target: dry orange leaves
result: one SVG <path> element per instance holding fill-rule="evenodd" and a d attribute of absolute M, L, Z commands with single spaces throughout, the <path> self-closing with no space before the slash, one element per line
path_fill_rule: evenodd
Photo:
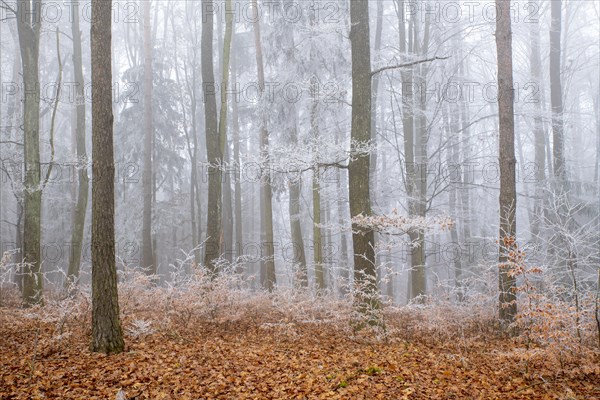
<path fill-rule="evenodd" d="M 476 344 L 460 353 L 448 343 L 436 343 L 418 339 L 392 338 L 386 343 L 365 335 L 357 337 L 333 325 L 295 322 L 284 329 L 277 323 L 266 324 L 262 321 L 239 321 L 223 324 L 204 322 L 185 327 L 159 330 L 143 338 L 127 337 L 128 348 L 125 353 L 109 357 L 88 351 L 89 334 L 82 325 L 67 326 L 71 334 L 57 341 L 54 325 L 25 317 L 24 311 L 0 309 L 0 399 L 213 399 L 537 399 L 600 399 L 600 370 L 597 357 L 585 363 L 558 371 L 557 366 L 518 362 L 510 356 L 513 343 L 506 339 L 494 339 Z"/>

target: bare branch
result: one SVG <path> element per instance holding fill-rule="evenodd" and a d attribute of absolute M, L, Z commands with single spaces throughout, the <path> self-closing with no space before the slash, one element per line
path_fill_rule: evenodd
<path fill-rule="evenodd" d="M 387 70 L 397 69 L 409 67 L 417 65 L 424 63 L 431 62 L 437 60 L 445 60 L 449 58 L 450 57 L 443 57 L 435 56 L 435 57 L 427 59 L 419 60 L 413 62 L 395 65 L 390 66 L 382 67 L 371 72 L 372 77 L 379 73 L 383 72 Z"/>
<path fill-rule="evenodd" d="M 12 12 L 16 17 L 17 11 L 10 6 L 5 0 L 0 0 L 0 8 L 3 8 L 8 10 Z"/>

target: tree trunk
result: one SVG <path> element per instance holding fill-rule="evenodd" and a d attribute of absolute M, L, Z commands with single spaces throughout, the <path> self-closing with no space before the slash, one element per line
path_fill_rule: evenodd
<path fill-rule="evenodd" d="M 534 220 L 531 229 L 534 239 L 539 237 L 543 220 L 543 205 L 545 174 L 545 165 L 546 157 L 545 138 L 543 118 L 543 108 L 542 83 L 541 70 L 542 66 L 540 50 L 540 31 L 539 22 L 536 22 L 531 25 L 530 31 L 531 49 L 531 56 L 530 72 L 536 89 L 533 100 L 535 109 L 534 124 L 535 170 L 536 168 L 535 181 L 534 212 Z"/>
<path fill-rule="evenodd" d="M 468 244 L 471 239 L 471 230 L 472 216 L 470 193 L 469 187 L 473 178 L 470 175 L 470 170 L 467 166 L 467 163 L 471 163 L 471 153 L 469 121 L 467 100 L 463 100 L 460 104 L 461 114 L 461 131 L 462 153 L 462 162 L 463 168 L 461 182 L 461 188 L 460 192 L 461 206 L 462 227 L 461 231 L 463 243 Z M 465 261 L 467 265 L 472 261 L 468 259 Z"/>
<path fill-rule="evenodd" d="M 459 111 L 456 105 L 450 104 L 448 107 L 450 112 L 450 116 L 444 118 L 450 148 L 447 151 L 447 164 L 452 168 L 456 168 L 459 164 L 459 148 L 457 131 L 459 131 Z M 455 288 L 457 292 L 457 297 L 458 301 L 462 301 L 463 297 L 463 276 L 462 255 L 460 254 L 452 254 L 455 278 Z M 450 183 L 448 208 L 450 217 L 456 219 L 458 214 L 457 209 L 457 183 L 452 175 Z M 453 224 L 450 228 L 451 242 L 460 249 L 459 238 L 457 224 Z"/>
<path fill-rule="evenodd" d="M 348 255 L 348 240 L 347 235 L 344 229 L 347 219 L 347 211 L 346 202 L 347 200 L 345 195 L 347 184 L 347 178 L 346 171 L 341 169 L 337 169 L 336 174 L 337 189 L 338 197 L 337 202 L 338 224 L 342 228 L 340 232 L 340 256 L 338 266 L 339 264 L 340 276 L 340 292 L 342 295 L 347 293 L 350 282 L 350 271 L 352 267 L 349 262 Z M 336 145 L 340 144 L 336 135 Z"/>
<path fill-rule="evenodd" d="M 273 227 L 272 202 L 272 193 L 269 148 L 269 134 L 267 124 L 267 116 L 265 110 L 260 110 L 260 140 L 262 165 L 261 198 L 261 211 L 262 229 L 264 237 L 264 243 L 263 244 L 265 252 L 264 271 L 262 271 L 261 281 L 267 290 L 272 291 L 276 283 L 274 252 Z M 258 82 L 261 98 L 264 96 L 265 86 L 264 65 L 263 60 L 259 17 L 260 15 L 257 0 L 252 0 L 252 7 L 255 13 L 253 20 L 254 35 L 256 52 L 256 60 L 258 72 Z"/>
<path fill-rule="evenodd" d="M 23 106 L 24 154 L 25 172 L 23 201 L 24 207 L 24 224 L 23 261 L 25 265 L 23 280 L 23 302 L 28 306 L 43 303 L 42 293 L 43 287 L 41 248 L 41 207 L 42 199 L 39 130 L 40 106 L 39 59 L 39 42 L 42 17 L 39 15 L 41 7 L 41 0 L 18 0 L 17 5 L 17 24 L 21 53 L 23 75 L 24 99 Z"/>
<path fill-rule="evenodd" d="M 377 73 L 372 79 L 372 93 L 371 116 L 371 131 L 372 141 L 375 148 L 371 153 L 370 162 L 370 188 L 371 204 L 378 205 L 378 183 L 379 177 L 377 172 L 378 166 L 378 147 L 379 139 L 377 123 L 378 113 L 378 107 L 380 79 L 381 75 Z M 374 46 L 374 60 L 378 61 L 380 54 L 383 26 L 383 0 L 377 0 L 376 15 L 376 24 Z M 381 282 L 384 277 L 384 271 L 382 268 L 380 257 L 376 256 L 375 260 L 377 273 L 377 287 L 382 290 Z M 375 232 L 375 240 L 377 241 L 381 238 Z"/>
<path fill-rule="evenodd" d="M 409 67 L 401 69 L 402 93 L 402 119 L 404 142 L 405 172 L 405 188 L 408 199 L 409 216 L 419 215 L 419 203 L 420 191 L 417 183 L 419 170 L 416 165 L 417 161 L 415 153 L 415 102 L 413 90 L 414 84 L 413 68 Z M 417 230 L 410 230 L 409 237 L 411 246 L 411 266 L 408 298 L 413 299 L 425 294 L 425 273 L 424 266 L 425 258 L 422 234 Z M 404 57 L 410 53 L 414 53 L 412 22 L 408 27 L 408 48 L 407 44 L 407 31 L 404 20 L 404 15 L 398 15 L 400 52 Z M 404 10 L 404 1 L 400 1 L 400 10 Z"/>
<path fill-rule="evenodd" d="M 419 217 L 425 218 L 427 212 L 428 164 L 428 126 L 426 114 L 427 108 L 427 92 L 421 89 L 427 87 L 427 77 L 429 69 L 427 64 L 422 64 L 417 71 L 418 87 L 416 99 L 419 107 L 414 123 L 415 136 L 414 138 L 416 171 L 415 175 L 417 196 L 416 213 Z M 413 250 L 414 260 L 411 267 L 411 298 L 421 301 L 426 294 L 427 285 L 426 274 L 426 262 L 425 233 L 424 229 L 418 229 L 412 234 L 416 241 L 411 242 L 414 246 Z M 426 56 L 428 51 L 430 22 L 429 15 L 426 15 L 423 40 L 419 54 Z M 414 48 L 418 49 L 418 25 L 413 22 Z"/>
<path fill-rule="evenodd" d="M 119 316 L 119 310 L 115 256 L 114 205 L 114 182 L 115 174 L 113 142 L 113 133 L 111 47 L 112 34 L 111 29 L 111 3 L 103 0 L 92 0 L 91 46 L 93 94 L 92 111 L 92 136 L 93 154 L 92 171 L 93 175 L 92 196 L 92 336 L 91 351 L 118 354 L 124 350 L 124 344 Z"/>
<path fill-rule="evenodd" d="M 595 162 L 594 183 L 598 186 L 599 194 L 600 192 L 600 133 L 600 112 L 596 112 L 596 153 Z M 594 109 L 599 111 L 600 103 L 600 95 L 596 94 L 594 97 Z"/>
<path fill-rule="evenodd" d="M 209 0 L 202 0 L 202 29 L 201 46 L 202 76 L 205 112 L 205 127 L 207 160 L 208 190 L 207 225 L 206 235 L 204 265 L 212 273 L 217 273 L 217 266 L 213 263 L 220 255 L 220 249 L 222 193 L 222 173 L 221 169 L 222 159 L 222 148 L 219 133 L 216 100 L 216 88 L 213 61 L 213 47 L 214 19 Z"/>
<path fill-rule="evenodd" d="M 292 244 L 294 255 L 293 261 L 298 268 L 297 282 L 300 287 L 308 287 L 308 277 L 304 242 L 302 234 L 300 198 L 301 200 L 301 187 L 302 183 L 301 174 L 298 174 L 289 181 L 289 207 L 290 225 Z M 297 110 L 295 104 L 291 102 L 288 109 L 292 120 L 289 130 L 289 136 L 291 145 L 296 146 L 298 142 L 297 121 Z M 295 47 L 292 42 L 291 49 Z"/>
<path fill-rule="evenodd" d="M 551 7 L 550 44 L 550 71 L 551 93 L 553 144 L 554 177 L 557 182 L 558 187 L 562 190 L 566 190 L 567 179 L 564 152 L 564 132 L 563 109 L 561 74 L 561 32 L 562 10 L 562 0 L 551 0 Z"/>
<path fill-rule="evenodd" d="M 320 169 L 318 165 L 314 165 L 312 182 L 313 222 L 313 256 L 315 279 L 315 288 L 317 293 L 322 292 L 325 288 L 325 279 L 323 257 L 323 238 L 321 226 L 321 204 Z M 312 135 L 315 145 L 313 149 L 313 157 L 318 158 L 319 135 L 318 116 L 318 101 L 316 95 L 312 100 L 311 106 L 310 119 Z M 318 86 L 318 78 L 313 74 L 311 81 L 312 90 L 316 93 Z M 311 53 L 311 59 L 314 59 Z"/>
<path fill-rule="evenodd" d="M 313 171 L 312 190 L 313 212 L 313 256 L 315 276 L 315 285 L 317 293 L 323 291 L 325 288 L 325 282 L 323 258 L 323 240 L 321 226 L 321 190 L 319 180 L 320 169 L 318 167 Z"/>
<path fill-rule="evenodd" d="M 153 180 L 152 163 L 152 145 L 154 132 L 153 123 L 153 48 L 150 16 L 151 0 L 146 0 L 143 5 L 144 27 L 143 33 L 144 37 L 144 129 L 143 162 L 143 207 L 142 230 L 142 266 L 148 275 L 154 275 L 156 268 L 153 258 L 152 239 L 152 184 Z"/>
<path fill-rule="evenodd" d="M 226 0 L 225 6 L 226 10 L 226 21 L 225 36 L 223 42 L 222 72 L 221 91 L 221 101 L 219 125 L 219 153 L 225 160 L 225 166 L 229 161 L 229 147 L 227 140 L 228 97 L 230 68 L 231 48 L 233 29 L 233 19 L 232 4 L 231 0 Z M 232 232 L 232 224 L 231 183 L 229 179 L 228 166 L 225 178 L 223 192 L 223 208 L 222 221 L 220 224 L 221 230 L 219 233 L 220 238 L 219 245 L 219 254 L 225 253 L 225 257 L 230 261 L 232 260 L 231 255 L 232 250 L 231 246 L 233 231 Z"/>
<path fill-rule="evenodd" d="M 369 143 L 371 139 L 371 98 L 372 92 L 370 52 L 369 17 L 368 0 L 355 0 L 350 3 L 351 28 L 350 32 L 352 67 L 352 100 L 351 139 L 353 145 L 363 145 Z M 359 288 L 357 299 L 358 305 L 361 309 L 379 306 L 378 289 L 377 290 L 374 245 L 374 231 L 370 228 L 353 223 L 353 242 L 355 287 Z M 371 215 L 370 190 L 370 155 L 362 153 L 352 158 L 349 164 L 349 200 L 351 217 Z"/>
<path fill-rule="evenodd" d="M 496 40 L 498 67 L 499 107 L 499 147 L 500 181 L 499 216 L 500 222 L 499 243 L 499 318 L 504 323 L 510 323 L 514 321 L 517 311 L 515 278 L 510 275 L 510 261 L 509 252 L 514 249 L 512 244 L 516 237 L 516 221 L 515 214 L 517 202 L 516 189 L 516 165 L 514 135 L 514 104 L 512 58 L 512 38 L 510 12 L 510 3 L 503 0 L 496 0 L 496 6 L 502 16 L 496 19 Z"/>
<path fill-rule="evenodd" d="M 235 235 L 236 257 L 239 258 L 244 254 L 243 221 L 242 191 L 241 172 L 240 141 L 240 132 L 238 106 L 238 100 L 234 99 L 232 102 L 233 153 L 235 173 L 235 200 Z M 232 81 L 233 87 L 237 87 L 237 65 L 235 62 L 235 57 L 233 57 L 232 64 Z M 238 273 L 242 273 L 242 270 L 238 268 Z"/>
<path fill-rule="evenodd" d="M 372 84 L 372 103 L 371 130 L 373 138 L 375 145 L 378 141 L 377 128 L 377 108 L 379 93 L 380 74 L 378 74 L 373 77 Z M 378 58 L 381 44 L 383 25 L 383 0 L 377 0 L 377 23 L 376 27 L 374 48 L 375 52 L 375 57 Z M 377 150 L 371 153 L 370 169 L 371 181 L 370 193 L 372 197 L 371 202 L 377 204 L 377 155 L 378 157 Z"/>
<path fill-rule="evenodd" d="M 86 131 L 86 108 L 84 90 L 84 82 L 81 37 L 78 2 L 72 2 L 72 11 L 73 19 L 71 27 L 71 31 L 73 39 L 73 60 L 74 74 L 76 86 L 76 119 L 75 140 L 77 157 L 78 171 L 77 201 L 73 215 L 71 239 L 71 249 L 69 257 L 69 264 L 66 283 L 68 285 L 75 284 L 79 278 L 86 215 L 89 192 L 89 180 L 87 170 Z"/>

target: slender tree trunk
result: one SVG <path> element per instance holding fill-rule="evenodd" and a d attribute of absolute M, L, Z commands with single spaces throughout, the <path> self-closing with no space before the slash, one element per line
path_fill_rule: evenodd
<path fill-rule="evenodd" d="M 153 118 L 153 65 L 152 67 L 153 56 L 152 29 L 150 19 L 151 0 L 148 0 L 143 2 L 143 14 L 144 66 L 144 129 L 143 162 L 143 206 L 142 229 L 142 266 L 149 275 L 153 275 L 155 271 L 152 246 L 152 183 L 153 179 L 152 166 Z"/>
<path fill-rule="evenodd" d="M 405 189 L 407 197 L 409 216 L 413 216 L 417 215 L 418 209 L 417 199 L 418 195 L 416 185 L 417 181 L 414 149 L 415 145 L 414 130 L 414 102 L 413 89 L 414 83 L 413 68 L 407 67 L 400 70 L 402 86 L 402 115 L 404 155 L 405 181 Z M 421 290 L 416 286 L 419 286 L 416 281 L 419 266 L 423 264 L 423 254 L 416 248 L 411 250 L 411 264 L 409 292 L 406 296 L 410 299 L 416 297 Z M 400 54 L 404 57 L 413 52 L 410 37 L 412 37 L 410 28 L 409 31 L 409 45 L 407 49 L 407 33 L 404 14 L 398 14 L 399 34 L 399 44 Z M 408 233 L 411 244 L 416 242 L 419 237 L 418 231 L 412 230 Z M 399 0 L 399 10 L 404 10 L 404 0 Z M 414 280 L 415 284 L 411 284 Z"/>
<path fill-rule="evenodd" d="M 202 50 L 201 54 L 202 66 L 202 77 L 204 98 L 205 118 L 206 149 L 207 153 L 208 194 L 207 223 L 204 264 L 212 273 L 216 273 L 217 266 L 213 263 L 220 255 L 219 247 L 221 234 L 222 182 L 222 147 L 219 133 L 216 100 L 216 88 L 213 61 L 213 46 L 214 18 L 210 0 L 202 0 Z"/>
<path fill-rule="evenodd" d="M 308 287 L 308 275 L 306 263 L 306 259 L 304 242 L 302 234 L 300 198 L 301 200 L 301 187 L 302 183 L 301 174 L 298 174 L 291 179 L 289 183 L 289 204 L 290 226 L 293 249 L 294 249 L 294 262 L 298 268 L 297 282 L 300 287 Z M 297 121 L 297 110 L 295 104 L 291 103 L 289 107 L 289 112 L 292 119 L 291 125 L 289 129 L 289 136 L 291 145 L 296 146 L 298 142 Z"/>
<path fill-rule="evenodd" d="M 103 0 L 92 0 L 91 42 L 93 95 L 92 110 L 92 134 L 93 154 L 92 171 L 93 175 L 92 196 L 92 338 L 91 349 L 96 352 L 119 353 L 125 350 L 119 314 L 115 252 L 114 209 L 114 182 L 115 174 L 113 142 L 112 81 L 111 24 L 111 3 Z"/>
<path fill-rule="evenodd" d="M 459 150 L 458 137 L 457 133 L 459 129 L 459 111 L 457 106 L 453 105 L 449 105 L 450 116 L 445 118 L 450 149 L 447 150 L 447 164 L 453 168 L 459 165 Z M 460 302 L 463 298 L 462 276 L 463 272 L 462 259 L 461 254 L 452 254 L 455 278 L 455 288 L 457 291 L 457 297 Z M 452 176 L 451 179 L 449 193 L 449 204 L 448 206 L 450 215 L 453 219 L 457 217 L 457 183 Z M 457 224 L 453 224 L 450 229 L 451 238 L 451 242 L 460 248 Z"/>
<path fill-rule="evenodd" d="M 22 254 L 23 249 L 22 240 L 22 219 L 23 215 L 22 202 L 22 193 L 19 193 L 12 188 L 12 192 L 15 198 L 16 208 L 16 221 L 14 225 L 15 229 L 15 252 L 12 259 L 15 265 L 15 270 L 14 281 L 21 293 L 23 289 L 23 275 L 24 269 L 22 263 L 23 259 Z M 7 126 L 8 124 L 7 135 L 9 138 L 14 139 L 16 135 L 21 133 L 16 129 L 20 124 L 21 112 L 20 103 L 16 96 L 12 96 L 7 106 Z M 22 72 L 22 61 L 19 47 L 15 45 L 15 56 L 13 60 L 12 75 L 11 82 L 17 82 Z M 9 24 L 11 35 L 18 45 L 18 33 L 16 30 L 16 24 Z M 5 171 L 8 179 L 10 171 Z"/>
<path fill-rule="evenodd" d="M 263 244 L 265 252 L 264 271 L 264 275 L 261 279 L 265 288 L 271 292 L 274 288 L 276 281 L 274 251 L 273 228 L 272 201 L 272 192 L 269 149 L 269 133 L 267 125 L 267 116 L 265 111 L 261 109 L 260 122 L 260 139 L 262 164 L 261 201 L 261 209 L 262 229 L 264 236 L 264 242 Z M 253 20 L 254 36 L 256 52 L 256 60 L 258 72 L 258 82 L 261 98 L 264 94 L 265 88 L 265 81 L 259 15 L 260 15 L 257 0 L 252 0 L 252 7 L 255 12 Z"/>
<path fill-rule="evenodd" d="M 186 105 L 184 100 L 184 96 L 180 93 L 179 100 L 181 105 L 183 118 L 183 127 L 186 138 L 187 149 L 191 164 L 190 171 L 190 219 L 192 242 L 192 247 L 194 250 L 194 261 L 196 265 L 200 264 L 200 254 L 196 210 L 196 188 L 198 187 L 197 170 L 197 153 L 198 153 L 196 116 L 197 114 L 196 75 L 195 68 L 192 68 L 191 76 L 191 83 L 188 77 L 187 70 L 185 72 L 186 85 L 190 99 L 191 121 L 188 127 L 188 118 L 186 112 Z M 180 78 L 178 60 L 177 47 L 177 36 L 174 18 L 171 18 L 174 45 L 175 73 L 178 86 L 181 87 L 182 83 Z M 193 47 L 193 65 L 196 65 L 196 53 L 197 49 Z M 192 8 L 194 3 L 189 3 Z M 193 13 L 193 9 L 187 12 Z"/>
<path fill-rule="evenodd" d="M 340 232 L 340 256 L 338 266 L 339 264 L 340 276 L 340 293 L 343 295 L 347 293 L 350 283 L 350 271 L 352 267 L 348 258 L 348 240 L 347 235 L 343 228 L 345 226 L 347 219 L 347 213 L 346 198 L 347 178 L 346 171 L 338 168 L 336 172 L 337 191 L 338 195 L 337 202 L 338 224 L 342 228 Z M 344 141 L 344 138 L 336 136 L 336 145 L 338 145 L 340 140 Z"/>
<path fill-rule="evenodd" d="M 379 177 L 377 172 L 378 168 L 378 156 L 379 146 L 378 148 L 379 139 L 377 122 L 378 114 L 378 107 L 380 79 L 381 74 L 376 74 L 372 79 L 372 89 L 371 120 L 371 131 L 372 141 L 375 147 L 371 153 L 370 162 L 370 188 L 371 204 L 378 205 L 378 183 Z M 383 0 L 377 0 L 376 9 L 376 24 L 374 46 L 374 53 L 373 57 L 377 62 L 380 57 L 380 53 L 383 27 Z M 376 254 L 377 286 L 382 290 L 381 281 L 384 275 L 380 258 Z M 379 235 L 375 232 L 375 241 L 379 240 Z"/>
<path fill-rule="evenodd" d="M 313 256 L 315 279 L 315 286 L 317 293 L 321 292 L 326 288 L 325 283 L 325 279 L 323 257 L 323 238 L 321 224 L 321 187 L 320 182 L 321 178 L 320 173 L 320 169 L 317 165 L 313 171 L 312 186 L 313 218 Z M 310 118 L 312 135 L 315 145 L 313 149 L 313 156 L 318 157 L 319 136 L 318 115 L 318 101 L 316 96 L 312 99 Z M 316 76 L 312 76 L 311 83 L 315 92 L 319 84 Z"/>
<path fill-rule="evenodd" d="M 426 114 L 427 108 L 427 93 L 421 89 L 427 87 L 428 66 L 424 63 L 417 71 L 418 90 L 415 101 L 419 106 L 414 123 L 415 135 L 414 140 L 415 144 L 416 183 L 417 200 L 416 211 L 418 216 L 424 218 L 427 212 L 428 164 L 428 127 Z M 415 241 L 411 241 L 414 246 L 411 272 L 411 298 L 421 301 L 426 294 L 427 287 L 426 270 L 425 233 L 424 229 L 417 229 L 413 234 Z M 422 46 L 418 53 L 426 57 L 429 45 L 429 36 L 430 20 L 428 14 L 425 21 Z M 414 47 L 418 50 L 418 25 L 413 22 Z"/>
<path fill-rule="evenodd" d="M 499 109 L 499 152 L 500 174 L 500 189 L 499 210 L 500 214 L 499 249 L 499 316 L 501 321 L 505 323 L 513 322 L 517 313 L 516 294 L 515 290 L 516 284 L 515 279 L 510 273 L 510 259 L 509 252 L 513 250 L 512 243 L 516 238 L 516 220 L 515 215 L 517 202 L 516 189 L 516 165 L 514 135 L 514 108 L 512 52 L 512 38 L 510 12 L 510 3 L 503 0 L 496 0 L 496 6 L 502 16 L 496 19 L 496 41 L 498 65 Z"/>
<path fill-rule="evenodd" d="M 221 253 L 226 260 L 231 263 L 233 260 L 233 256 L 235 253 L 233 242 L 234 228 L 233 211 L 233 198 L 232 194 L 230 169 L 231 163 L 231 150 L 228 143 L 225 149 L 224 156 L 224 162 L 227 167 L 227 171 L 223 178 L 223 196 L 222 219 L 222 230 L 220 248 Z"/>
<path fill-rule="evenodd" d="M 321 191 L 319 179 L 320 170 L 317 166 L 313 172 L 312 189 L 313 213 L 313 256 L 315 276 L 315 284 L 317 292 L 322 292 L 325 288 L 325 281 L 323 257 L 323 240 L 321 226 Z"/>
<path fill-rule="evenodd" d="M 238 110 L 238 99 L 234 98 L 232 102 L 232 128 L 233 138 L 233 153 L 235 173 L 235 233 L 236 257 L 241 257 L 244 253 L 243 222 L 242 190 L 241 173 L 240 139 L 239 113 Z M 232 61 L 232 82 L 234 89 L 237 85 L 237 64 Z M 238 269 L 238 273 L 242 273 L 242 271 Z M 236 60 L 234 56 L 232 60 Z"/>
<path fill-rule="evenodd" d="M 561 75 L 561 32 L 562 10 L 562 0 L 551 0 L 550 50 L 550 69 L 551 95 L 553 144 L 554 177 L 561 190 L 566 190 L 567 179 L 564 152 L 564 134 L 563 105 Z"/>
<path fill-rule="evenodd" d="M 534 121 L 534 137 L 535 159 L 535 167 L 536 171 L 535 178 L 534 219 L 531 229 L 534 238 L 539 237 L 543 220 L 543 205 L 545 174 L 546 149 L 545 144 L 545 138 L 543 118 L 543 110 L 542 81 L 541 72 L 542 66 L 540 50 L 540 30 L 539 23 L 536 22 L 531 25 L 530 31 L 531 51 L 531 56 L 530 72 L 535 85 L 534 90 L 534 106 L 535 110 Z"/>
<path fill-rule="evenodd" d="M 467 101 L 465 100 L 460 102 L 461 116 L 461 130 L 462 152 L 462 164 L 463 168 L 462 172 L 460 196 L 461 204 L 462 230 L 461 228 L 462 239 L 464 244 L 468 244 L 471 239 L 471 224 L 472 220 L 471 213 L 472 213 L 471 206 L 470 192 L 469 185 L 473 178 L 471 175 L 470 169 L 467 165 L 470 161 L 471 153 L 469 121 Z M 470 260 L 466 260 L 467 266 Z M 462 76 L 466 76 L 464 72 Z"/>
<path fill-rule="evenodd" d="M 15 242 L 17 250 L 14 256 L 14 260 L 16 265 L 15 279 L 18 289 L 22 292 L 24 288 L 24 278 L 25 268 L 22 263 L 23 245 L 22 225 L 23 215 L 23 208 L 21 200 L 17 199 L 16 209 L 17 219 L 15 226 Z"/>
<path fill-rule="evenodd" d="M 228 99 L 230 67 L 232 37 L 233 33 L 233 9 L 231 0 L 226 0 L 225 4 L 226 12 L 226 21 L 225 36 L 223 42 L 222 61 L 221 100 L 219 127 L 219 153 L 226 161 L 226 166 L 229 161 L 229 146 L 227 140 Z M 229 179 L 229 175 L 227 172 L 224 183 L 223 194 L 223 210 L 222 221 L 220 225 L 221 229 L 219 233 L 220 238 L 219 243 L 219 253 L 224 255 L 230 261 L 232 260 L 231 255 L 232 250 L 231 246 L 233 231 L 231 195 L 231 183 Z"/>
<path fill-rule="evenodd" d="M 85 223 L 89 192 L 89 180 L 87 170 L 86 131 L 86 108 L 84 90 L 84 82 L 81 37 L 79 14 L 79 2 L 72 2 L 72 13 L 73 19 L 71 29 L 73 41 L 73 60 L 74 74 L 76 86 L 76 113 L 75 118 L 76 122 L 75 137 L 78 171 L 77 201 L 73 215 L 71 239 L 71 251 L 69 257 L 69 264 L 66 283 L 70 285 L 77 282 L 79 277 Z"/>
<path fill-rule="evenodd" d="M 368 0 L 355 0 L 350 3 L 351 28 L 350 32 L 352 67 L 352 107 L 351 138 L 353 145 L 370 143 L 371 137 L 371 98 L 372 94 Z M 354 281 L 356 287 L 361 288 L 357 300 L 359 307 L 378 307 L 379 303 L 376 276 L 374 245 L 374 231 L 370 228 L 353 224 Z M 371 209 L 369 183 L 370 154 L 358 154 L 349 162 L 349 194 L 350 212 L 352 218 L 362 215 L 367 216 L 371 215 Z"/>
<path fill-rule="evenodd" d="M 600 180 L 599 182 L 600 174 L 600 112 L 595 112 L 596 120 L 596 152 L 595 163 L 594 182 L 599 188 L 600 192 Z M 600 103 L 600 95 L 596 94 L 594 98 L 594 109 L 599 111 Z"/>
<path fill-rule="evenodd" d="M 372 84 L 373 95 L 372 96 L 372 107 L 371 130 L 373 138 L 373 141 L 376 145 L 378 141 L 377 128 L 377 107 L 379 94 L 380 78 L 380 74 L 378 74 L 373 77 Z M 379 52 L 381 48 L 381 44 L 383 25 L 383 0 L 377 0 L 377 20 L 374 49 L 376 58 L 379 57 Z M 377 203 L 377 159 L 378 155 L 377 151 L 372 152 L 370 165 L 371 185 L 370 191 L 372 203 Z"/>
<path fill-rule="evenodd" d="M 23 280 L 23 302 L 28 306 L 43 303 L 42 292 L 43 287 L 41 249 L 41 210 L 42 196 L 39 133 L 40 103 L 39 64 L 39 42 L 41 26 L 41 0 L 17 0 L 17 24 L 21 53 L 23 76 L 24 98 L 23 107 L 24 153 L 25 171 L 23 203 L 24 207 L 24 225 L 23 258 L 25 265 Z"/>

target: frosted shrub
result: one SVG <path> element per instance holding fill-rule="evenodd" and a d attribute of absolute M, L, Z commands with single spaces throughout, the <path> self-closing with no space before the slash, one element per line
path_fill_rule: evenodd
<path fill-rule="evenodd" d="M 137 319 L 132 321 L 130 325 L 127 329 L 127 332 L 131 337 L 136 338 L 144 337 L 155 333 L 155 331 L 152 327 L 152 322 L 147 320 L 141 319 Z"/>

